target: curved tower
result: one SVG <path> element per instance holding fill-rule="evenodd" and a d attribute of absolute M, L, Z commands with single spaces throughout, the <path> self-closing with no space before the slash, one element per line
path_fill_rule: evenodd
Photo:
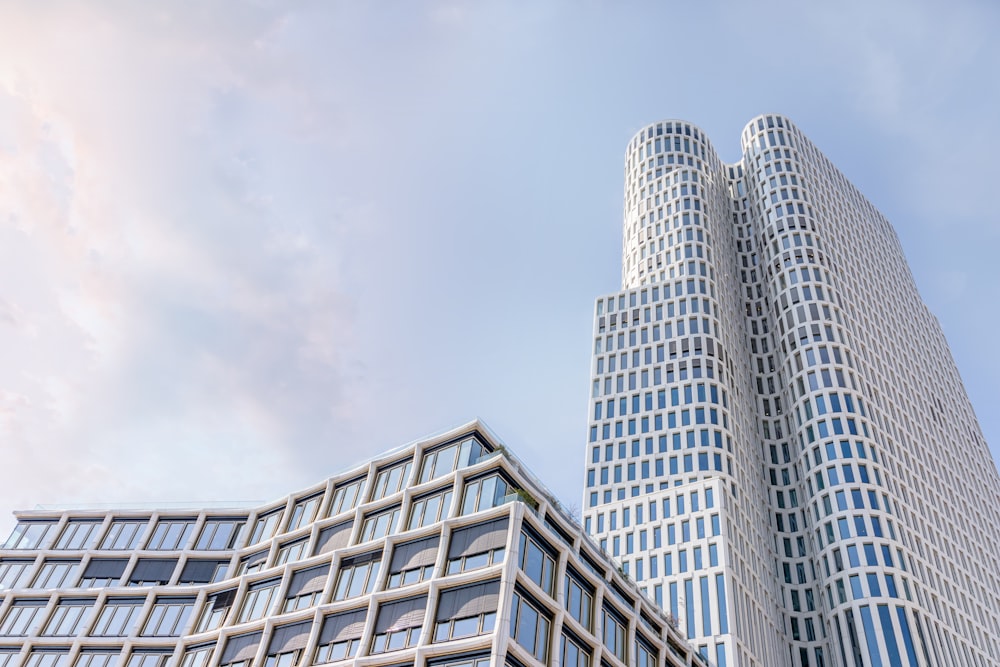
<path fill-rule="evenodd" d="M 938 324 L 921 301 L 896 236 L 887 221 L 785 117 L 765 114 L 749 122 L 742 135 L 743 160 L 723 165 L 700 129 L 683 122 L 667 121 L 647 126 L 632 139 L 626 152 L 622 291 L 597 301 L 584 518 L 586 526 L 714 665 L 987 665 L 1000 661 L 1000 629 L 991 611 L 1000 608 L 997 556 L 1000 551 L 1000 481 Z"/>

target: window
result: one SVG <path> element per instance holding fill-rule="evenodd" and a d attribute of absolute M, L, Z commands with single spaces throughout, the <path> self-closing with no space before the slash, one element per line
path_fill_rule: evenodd
<path fill-rule="evenodd" d="M 33 588 L 52 589 L 74 586 L 77 579 L 77 571 L 80 561 L 76 560 L 45 560 L 32 586 Z"/>
<path fill-rule="evenodd" d="M 387 536 L 392 533 L 397 523 L 400 510 L 399 505 L 387 510 L 366 516 L 361 531 L 360 542 L 365 542 Z"/>
<path fill-rule="evenodd" d="M 424 619 L 428 601 L 426 596 L 393 602 L 383 603 L 379 609 L 374 631 L 374 637 L 372 643 L 371 654 L 375 654 L 402 649 L 413 645 L 417 642 Z"/>
<path fill-rule="evenodd" d="M 457 469 L 476 463 L 486 450 L 475 438 L 469 438 L 460 442 L 426 453 L 421 466 L 420 483 L 426 482 L 449 473 Z"/>
<path fill-rule="evenodd" d="M 43 636 L 75 636 L 84 628 L 89 620 L 96 600 L 90 597 L 85 599 L 62 599 L 54 610 L 42 633 Z"/>
<path fill-rule="evenodd" d="M 22 667 L 65 667 L 68 663 L 68 650 L 62 649 L 35 649 L 30 652 Z"/>
<path fill-rule="evenodd" d="M 606 607 L 602 608 L 602 617 L 604 636 L 604 644 L 617 658 L 623 662 L 627 662 L 626 650 L 627 630 L 627 624 L 624 617 Z"/>
<path fill-rule="evenodd" d="M 35 562 L 31 560 L 5 559 L 0 559 L 0 591 L 21 587 L 24 576 L 29 567 Z"/>
<path fill-rule="evenodd" d="M 142 649 L 133 651 L 128 660 L 127 667 L 166 667 L 167 664 L 172 654 L 171 650 L 157 650 Z"/>
<path fill-rule="evenodd" d="M 452 534 L 449 547 L 446 574 L 452 574 L 472 570 L 500 563 L 504 557 L 508 534 L 508 517 L 455 530 Z"/>
<path fill-rule="evenodd" d="M 225 579 L 228 568 L 229 561 L 225 561 L 194 559 L 188 559 L 185 564 L 177 583 L 180 584 L 204 584 L 215 583 Z"/>
<path fill-rule="evenodd" d="M 157 559 L 139 558 L 129 578 L 128 586 L 146 586 L 165 585 L 169 583 L 177 564 L 177 559 Z"/>
<path fill-rule="evenodd" d="M 194 605 L 194 598 L 172 597 L 157 597 L 141 635 L 148 637 L 175 637 L 180 636 L 186 627 Z"/>
<path fill-rule="evenodd" d="M 210 643 L 201 645 L 189 647 L 182 658 L 181 667 L 206 667 L 210 664 L 210 660 L 215 648 L 215 643 Z"/>
<path fill-rule="evenodd" d="M 244 524 L 243 519 L 231 518 L 215 518 L 206 520 L 194 549 L 215 551 L 232 549 L 235 545 Z"/>
<path fill-rule="evenodd" d="M 395 545 L 390 563 L 389 576 L 387 588 L 394 588 L 414 584 L 430 577 L 437 557 L 440 538 L 436 535 L 432 537 L 407 543 Z"/>
<path fill-rule="evenodd" d="M 127 559 L 104 559 L 96 558 L 90 560 L 84 571 L 78 586 L 85 588 L 96 588 L 114 585 L 120 580 L 128 563 Z"/>
<path fill-rule="evenodd" d="M 318 534 L 316 544 L 313 551 L 313 555 L 327 553 L 347 546 L 350 542 L 354 524 L 353 521 L 348 521 L 324 529 Z"/>
<path fill-rule="evenodd" d="M 74 667 L 116 667 L 119 663 L 120 653 L 120 649 L 116 648 L 112 649 L 93 649 L 83 648 L 77 658 Z M 4 664 L 0 659 L 0 667 Z"/>
<path fill-rule="evenodd" d="M 436 617 L 434 641 L 439 642 L 490 633 L 494 627 L 499 600 L 500 580 L 493 581 L 443 591 L 440 596 Z"/>
<path fill-rule="evenodd" d="M 435 523 L 447 517 L 451 506 L 453 492 L 450 485 L 446 491 L 424 496 L 414 500 L 411 509 L 407 529 L 410 530 Z"/>
<path fill-rule="evenodd" d="M 19 522 L 15 527 L 13 531 L 1 548 L 4 549 L 35 549 L 41 547 L 49 531 L 56 523 L 48 521 L 44 522 L 36 521 L 34 522 Z"/>
<path fill-rule="evenodd" d="M 70 520 L 66 524 L 60 536 L 55 548 L 69 550 L 84 550 L 92 548 L 97 535 L 98 528 L 101 526 L 101 521 L 95 520 Z"/>
<path fill-rule="evenodd" d="M 635 667 L 657 667 L 657 659 L 658 653 L 649 642 L 637 636 L 635 642 L 635 656 L 636 662 Z"/>
<path fill-rule="evenodd" d="M 267 558 L 269 551 L 266 549 L 240 558 L 238 573 L 240 575 L 255 573 L 265 569 L 267 562 Z"/>
<path fill-rule="evenodd" d="M 144 598 L 108 598 L 100 614 L 91 631 L 92 636 L 120 637 L 130 635 L 137 621 L 144 602 Z"/>
<path fill-rule="evenodd" d="M 365 625 L 367 614 L 367 607 L 335 615 L 327 616 L 324 620 L 318 641 L 314 663 L 321 664 L 352 658 L 356 655 Z"/>
<path fill-rule="evenodd" d="M 362 477 L 357 479 L 345 482 L 335 488 L 335 489 L 329 513 L 330 517 L 355 508 L 361 496 L 361 492 L 366 478 Z"/>
<path fill-rule="evenodd" d="M 106 550 L 136 550 L 147 522 L 146 518 L 140 520 L 120 520 L 112 521 L 108 530 L 98 548 Z"/>
<path fill-rule="evenodd" d="M 539 610 L 544 609 L 520 591 L 515 591 L 513 596 L 510 631 L 511 637 L 538 659 L 543 662 L 547 662 L 550 628 L 551 622 L 545 613 Z"/>
<path fill-rule="evenodd" d="M 483 654 L 457 658 L 450 656 L 434 661 L 428 661 L 429 667 L 489 667 L 490 663 L 490 654 Z"/>
<path fill-rule="evenodd" d="M 552 585 L 555 562 L 550 550 L 540 539 L 522 532 L 520 539 L 520 558 L 519 565 L 528 577 L 542 588 L 547 594 L 552 595 L 553 591 Z"/>
<path fill-rule="evenodd" d="M 562 667 L 591 667 L 592 661 L 592 653 L 585 643 L 574 636 L 564 633 L 561 637 L 560 643 L 561 661 Z"/>
<path fill-rule="evenodd" d="M 323 496 L 322 492 L 305 498 L 297 500 L 293 506 L 287 531 L 293 531 L 313 521 Z"/>
<path fill-rule="evenodd" d="M 461 514 L 466 515 L 485 510 L 503 504 L 512 488 L 500 475 L 495 474 L 490 476 L 470 481 L 466 484 Z"/>
<path fill-rule="evenodd" d="M 343 559 L 341 563 L 334 592 L 334 600 L 338 601 L 369 593 L 374 589 L 377 580 L 381 558 L 381 552 L 371 552 L 361 555 Z"/>
<path fill-rule="evenodd" d="M 158 521 L 146 549 L 151 550 L 180 550 L 186 546 L 194 528 L 194 519 L 173 519 Z"/>
<path fill-rule="evenodd" d="M 299 664 L 302 652 L 307 644 L 312 625 L 311 621 L 298 623 L 279 627 L 274 629 L 267 652 L 264 667 L 293 667 Z"/>
<path fill-rule="evenodd" d="M 198 633 L 216 629 L 222 624 L 228 614 L 236 595 L 237 589 L 226 590 L 209 597 L 198 623 L 196 631 Z"/>
<path fill-rule="evenodd" d="M 412 461 L 409 459 L 382 469 L 377 473 L 371 500 L 376 500 L 387 496 L 397 492 L 404 486 L 410 475 L 410 471 L 412 466 Z"/>
<path fill-rule="evenodd" d="M 220 659 L 220 666 L 239 667 L 249 667 L 255 658 L 262 635 L 261 631 L 232 637 L 227 640 L 223 653 Z"/>
<path fill-rule="evenodd" d="M 283 510 L 279 509 L 259 516 L 256 521 L 251 535 L 248 544 L 255 544 L 263 540 L 272 538 L 283 514 Z"/>
<path fill-rule="evenodd" d="M 281 579 L 271 579 L 250 585 L 238 618 L 240 623 L 261 618 L 269 611 Z"/>
<path fill-rule="evenodd" d="M 0 625 L 0 636 L 15 637 L 26 636 L 34 623 L 35 619 L 48 603 L 46 599 L 15 599 L 9 608 Z"/>
<path fill-rule="evenodd" d="M 286 592 L 286 597 L 283 607 L 283 611 L 288 612 L 313 606 L 319 603 L 329 575 L 330 565 L 326 564 L 321 566 L 298 571 L 293 574 Z"/>
<path fill-rule="evenodd" d="M 297 561 L 302 559 L 309 540 L 308 536 L 301 539 L 280 545 L 276 561 L 276 565 Z"/>
<path fill-rule="evenodd" d="M 571 570 L 567 568 L 565 599 L 566 607 L 569 614 L 585 628 L 590 632 L 591 628 L 594 593 L 591 587 L 583 583 L 582 579 Z"/>

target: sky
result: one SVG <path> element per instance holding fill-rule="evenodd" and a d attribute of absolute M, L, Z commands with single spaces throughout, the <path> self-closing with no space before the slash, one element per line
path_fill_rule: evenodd
<path fill-rule="evenodd" d="M 1000 84 L 1000 6 L 993 2 L 716 0 L 703 2 L 487 1 L 333 2 L 0 2 L 0 534 L 14 525 L 10 512 L 40 504 L 271 500 L 302 488 L 393 447 L 480 417 L 571 508 L 581 496 L 594 299 L 620 287 L 623 158 L 626 142 L 644 125 L 667 118 L 687 119 L 705 129 L 724 161 L 738 160 L 740 131 L 751 118 L 770 111 L 788 115 L 896 226 L 924 299 L 941 322 L 995 458 L 1000 449 L 999 279 L 996 273 Z"/>

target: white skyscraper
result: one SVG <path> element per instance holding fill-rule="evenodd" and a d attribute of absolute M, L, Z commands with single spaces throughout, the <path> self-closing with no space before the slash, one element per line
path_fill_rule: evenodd
<path fill-rule="evenodd" d="M 941 330 L 920 298 L 892 226 L 793 124 L 779 115 L 752 119 L 742 134 L 743 157 L 738 164 L 723 165 L 704 133 L 686 121 L 652 123 L 633 138 L 626 151 L 622 291 L 597 300 L 584 500 L 585 527 L 649 596 L 658 601 L 713 665 L 959 666 L 1000 664 L 1000 480 Z"/>

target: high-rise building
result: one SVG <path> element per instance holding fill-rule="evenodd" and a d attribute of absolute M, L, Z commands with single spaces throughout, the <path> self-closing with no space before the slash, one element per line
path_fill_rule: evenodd
<path fill-rule="evenodd" d="M 373 461 L 265 506 L 244 509 L 71 511 L 43 510 L 20 512 L 14 533 L 0 548 L 0 667 L 294 667 L 334 663 L 370 666 L 521 667 L 558 663 L 566 667 L 686 667 L 706 665 L 658 608 L 606 558 L 542 486 L 480 422 L 392 451 Z"/>
<path fill-rule="evenodd" d="M 786 117 L 766 114 L 751 121 L 742 132 L 742 160 L 732 165 L 722 163 L 703 131 L 685 121 L 664 121 L 644 127 L 626 150 L 622 290 L 596 300 L 584 505 L 585 528 L 666 611 L 713 665 L 887 667 L 891 665 L 976 666 L 1000 665 L 1000 479 L 938 323 L 920 299 L 897 237 L 885 218 Z"/>

